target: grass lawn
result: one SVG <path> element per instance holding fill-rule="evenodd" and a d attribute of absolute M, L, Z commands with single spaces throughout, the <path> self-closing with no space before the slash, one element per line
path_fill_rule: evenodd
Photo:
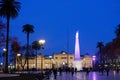
<path fill-rule="evenodd" d="M 31 74 L 20 74 L 20 76 L 16 76 L 16 77 L 3 77 L 3 78 L 0 78 L 0 80 L 37 80 L 38 79 L 38 80 L 43 80 L 44 76 L 42 76 L 42 74 L 33 74 L 31 73 Z M 36 79 L 36 78 L 38 78 Z"/>

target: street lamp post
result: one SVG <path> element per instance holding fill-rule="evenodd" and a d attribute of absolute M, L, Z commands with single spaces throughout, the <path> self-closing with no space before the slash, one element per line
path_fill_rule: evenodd
<path fill-rule="evenodd" d="M 20 59 L 19 59 L 21 55 L 19 52 L 17 55 L 18 60 L 17 62 L 18 68 L 17 66 L 18 71 L 20 66 L 19 65 L 19 63 Z"/>
<path fill-rule="evenodd" d="M 2 62 L 0 63 L 1 69 L 0 71 L 3 71 L 3 63 Z"/>
<path fill-rule="evenodd" d="M 4 71 L 7 72 L 8 70 L 8 65 L 7 56 L 7 52 L 6 54 L 7 50 L 6 48 L 3 49 L 4 55 Z"/>
<path fill-rule="evenodd" d="M 96 56 L 92 56 L 93 64 L 93 70 L 95 68 L 95 64 Z"/>
<path fill-rule="evenodd" d="M 45 40 L 39 40 L 40 48 L 40 49 L 44 49 L 43 46 L 45 44 Z M 43 57 L 41 52 L 41 71 L 43 74 L 42 70 L 43 72 Z"/>
<path fill-rule="evenodd" d="M 50 62 L 50 69 L 52 69 L 52 66 L 51 68 L 52 65 L 52 61 L 51 63 L 52 56 L 49 56 Z"/>

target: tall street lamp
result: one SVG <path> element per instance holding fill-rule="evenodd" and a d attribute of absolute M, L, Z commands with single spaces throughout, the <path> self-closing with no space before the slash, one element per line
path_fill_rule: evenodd
<path fill-rule="evenodd" d="M 96 56 L 92 56 L 93 64 L 93 69 L 95 69 L 95 64 Z"/>
<path fill-rule="evenodd" d="M 39 40 L 39 44 L 40 44 L 42 48 L 45 43 L 45 40 Z"/>
<path fill-rule="evenodd" d="M 52 67 L 52 61 L 51 63 L 52 56 L 49 56 L 50 62 L 49 61 L 50 65 L 50 69 L 52 69 L 51 65 Z"/>
<path fill-rule="evenodd" d="M 4 59 L 5 57 L 4 62 L 4 71 L 7 71 L 8 69 L 8 63 L 6 58 L 8 57 L 6 56 L 7 52 L 6 54 L 7 50 L 6 48 L 3 49 L 4 55 Z"/>
<path fill-rule="evenodd" d="M 0 65 L 1 69 L 0 67 L 0 71 L 3 71 L 3 63 L 1 61 Z"/>
<path fill-rule="evenodd" d="M 40 40 L 39 39 L 40 49 L 44 49 L 43 46 L 45 44 L 45 40 Z M 41 73 L 43 70 L 43 57 L 41 53 Z"/>
<path fill-rule="evenodd" d="M 17 53 L 17 59 L 18 57 L 17 65 L 18 65 L 17 69 L 19 70 L 20 66 L 19 64 L 21 55 L 20 53 Z"/>

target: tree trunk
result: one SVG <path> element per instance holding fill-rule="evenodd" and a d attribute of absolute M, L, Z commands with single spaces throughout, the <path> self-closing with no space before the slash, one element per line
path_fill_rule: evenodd
<path fill-rule="evenodd" d="M 9 48 L 8 50 L 9 38 L 9 26 L 10 20 L 10 16 L 7 16 L 7 26 L 6 30 L 7 28 L 6 39 L 6 45 L 5 58 L 5 73 L 8 73 L 8 52 Z"/>
<path fill-rule="evenodd" d="M 27 52 L 26 50 L 27 58 L 27 70 L 29 70 L 29 32 L 27 32 Z"/>

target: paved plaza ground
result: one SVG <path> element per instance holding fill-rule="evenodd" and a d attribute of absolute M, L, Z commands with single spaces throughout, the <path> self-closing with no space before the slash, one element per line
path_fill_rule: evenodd
<path fill-rule="evenodd" d="M 19 76 L 19 74 L 7 74 L 1 73 L 0 75 L 0 79 L 2 77 L 12 77 Z"/>
<path fill-rule="evenodd" d="M 54 79 L 54 75 L 52 74 L 50 77 L 50 79 L 44 79 L 47 80 L 120 80 L 120 73 L 116 73 L 116 71 L 110 71 L 108 77 L 106 73 L 103 74 L 98 72 L 90 72 L 87 76 L 86 72 L 80 72 L 74 73 L 73 77 L 71 74 L 72 73 L 67 72 L 69 73 L 64 72 L 63 71 L 61 76 L 58 74 L 56 79 Z M 7 77 L 10 76 L 8 77 L 12 76 L 10 77 L 16 76 L 20 76 L 17 74 L 0 74 L 0 77 Z M 37 80 L 39 80 L 38 78 Z"/>
<path fill-rule="evenodd" d="M 108 77 L 106 73 L 103 74 L 98 72 L 90 72 L 88 76 L 86 73 L 87 72 L 80 72 L 74 73 L 73 77 L 71 74 L 72 73 L 69 73 L 63 72 L 61 76 L 59 75 L 58 74 L 57 79 L 54 79 L 54 77 L 52 74 L 49 80 L 120 80 L 120 73 L 117 74 L 115 71 L 110 71 Z"/>

